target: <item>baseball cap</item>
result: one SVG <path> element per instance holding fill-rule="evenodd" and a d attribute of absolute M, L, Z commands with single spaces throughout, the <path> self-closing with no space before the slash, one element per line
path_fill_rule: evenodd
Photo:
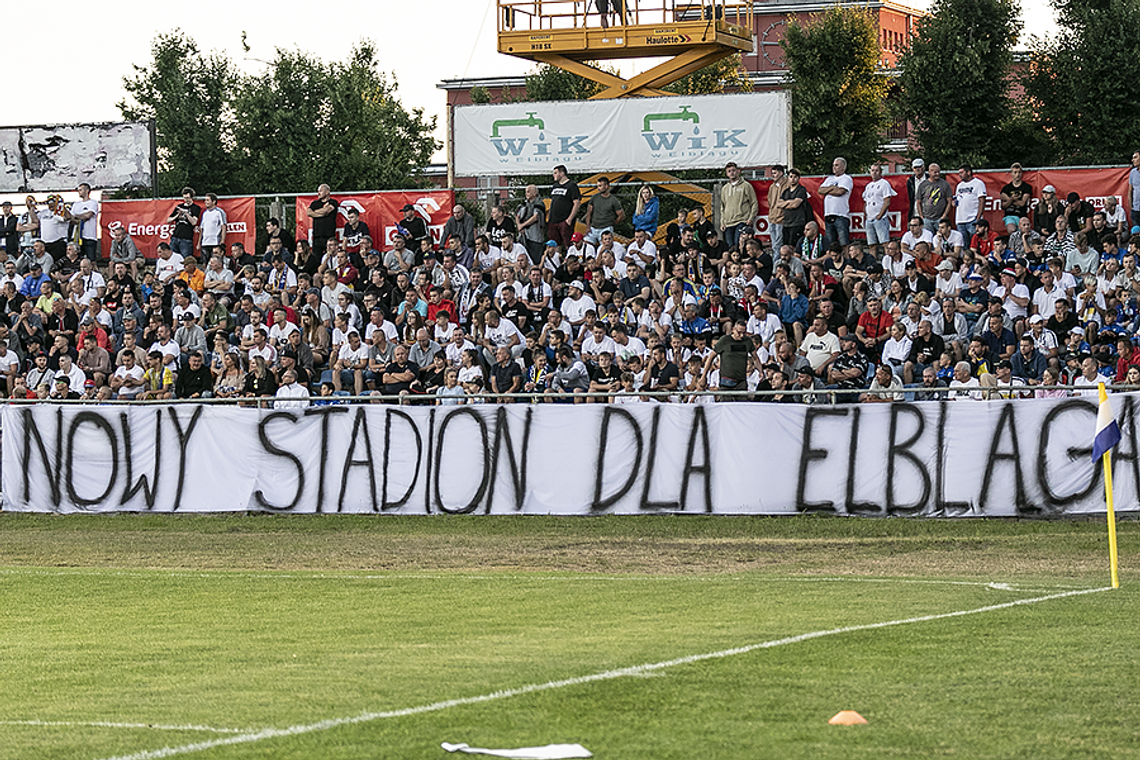
<path fill-rule="evenodd" d="M 570 287 L 576 288 L 580 290 L 584 290 L 585 286 L 581 280 L 574 280 L 569 284 L 569 288 Z"/>
<path fill-rule="evenodd" d="M 911 163 L 912 168 L 920 168 L 925 166 L 925 161 L 921 158 L 915 158 Z"/>
<path fill-rule="evenodd" d="M 37 261 L 33 261 L 30 266 L 30 270 L 40 270 L 42 269 L 42 265 L 38 262 Z"/>
<path fill-rule="evenodd" d="M 1051 184 L 1043 186 L 1042 191 L 1044 193 L 1056 193 L 1055 187 Z"/>
<path fill-rule="evenodd" d="M 405 204 L 401 209 L 402 212 L 410 211 L 414 211 L 415 210 L 415 206 L 411 204 Z"/>
<path fill-rule="evenodd" d="M 548 240 L 545 245 L 547 247 L 557 247 L 558 243 L 556 241 L 552 240 Z"/>
<path fill-rule="evenodd" d="M 970 274 L 967 278 L 969 280 L 976 280 L 980 281 L 984 279 L 982 275 L 981 275 L 976 272 Z"/>
<path fill-rule="evenodd" d="M 905 269 L 914 269 L 918 267 L 913 259 L 907 261 L 904 266 Z"/>
<path fill-rule="evenodd" d="M 1041 323 L 1045 321 L 1043 317 L 1039 314 L 1035 314 L 1030 317 L 1028 321 L 1030 325 Z"/>
<path fill-rule="evenodd" d="M 196 318 L 194 316 L 191 312 L 187 311 L 181 314 L 180 319 L 183 321 L 192 321 Z"/>
<path fill-rule="evenodd" d="M 89 313 L 80 320 L 80 325 L 93 324 L 94 320 Z"/>
<path fill-rule="evenodd" d="M 941 271 L 952 271 L 954 267 L 952 263 L 948 260 L 944 260 L 936 266 L 936 270 Z"/>
<path fill-rule="evenodd" d="M 95 386 L 95 381 L 92 379 L 87 379 L 84 383 L 84 387 L 87 388 L 94 388 Z"/>
<path fill-rule="evenodd" d="M 572 242 L 581 242 L 584 238 L 584 234 L 576 232 L 572 234 L 571 238 Z"/>
<path fill-rule="evenodd" d="M 856 338 L 853 333 L 848 333 L 838 337 L 840 342 L 855 342 Z"/>
<path fill-rule="evenodd" d="M 1070 329 L 1070 334 L 1082 335 L 1082 337 L 1085 333 L 1084 329 L 1078 326 L 1076 326 Z"/>
<path fill-rule="evenodd" d="M 1008 275 L 1016 278 L 1016 272 L 1013 268 L 1007 267 L 1002 270 L 1001 275 Z"/>

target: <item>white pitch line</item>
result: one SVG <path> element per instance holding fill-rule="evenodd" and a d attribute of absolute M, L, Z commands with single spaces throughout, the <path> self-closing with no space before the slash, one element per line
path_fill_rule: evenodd
<path fill-rule="evenodd" d="M 17 726 L 52 727 L 88 727 L 134 729 L 147 729 L 169 731 L 183 731 L 206 732 L 224 734 L 235 734 L 248 733 L 250 729 L 221 728 L 202 725 L 178 725 L 100 721 L 55 721 L 33 720 L 1 720 L 0 725 Z"/>
<path fill-rule="evenodd" d="M 674 659 L 613 670 L 582 676 L 502 690 L 477 696 L 460 698 L 383 712 L 366 712 L 358 715 L 281 728 L 271 728 L 212 740 L 112 757 L 104 760 L 151 760 L 198 752 L 222 746 L 245 744 L 327 730 L 343 726 L 440 711 L 449 708 L 483 703 L 517 696 L 631 676 L 641 676 L 659 670 L 708 660 L 724 658 L 835 635 L 973 615 L 1069 597 L 1111 590 L 1109 587 L 1071 591 L 954 612 L 934 614 L 890 621 L 822 630 L 715 652 L 686 656 Z"/>

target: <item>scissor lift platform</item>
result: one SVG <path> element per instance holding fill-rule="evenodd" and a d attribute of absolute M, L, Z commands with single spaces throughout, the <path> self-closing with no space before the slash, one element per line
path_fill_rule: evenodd
<path fill-rule="evenodd" d="M 501 53 L 554 65 L 597 82 L 605 88 L 592 99 L 665 95 L 660 88 L 729 55 L 753 51 L 753 4 L 722 0 L 678 4 L 669 0 L 601 0 L 601 5 L 609 11 L 603 16 L 599 11 L 599 0 L 498 0 L 498 48 Z M 665 62 L 628 80 L 590 64 L 597 60 L 667 57 Z M 602 27 L 603 17 L 609 26 Z"/>

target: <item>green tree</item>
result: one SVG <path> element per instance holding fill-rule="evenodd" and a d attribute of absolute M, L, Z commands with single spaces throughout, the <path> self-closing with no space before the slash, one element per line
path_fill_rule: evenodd
<path fill-rule="evenodd" d="M 242 188 L 252 190 L 313 191 L 322 181 L 339 188 L 364 189 L 390 189 L 418 184 L 419 169 L 428 163 L 438 143 L 431 135 L 436 120 L 425 118 L 421 109 L 406 110 L 396 98 L 397 84 L 378 72 L 373 44 L 363 41 L 353 50 L 346 62 L 327 63 L 298 51 L 278 50 L 274 59 L 262 74 L 245 78 L 234 96 L 234 136 L 240 157 Z"/>
<path fill-rule="evenodd" d="M 876 22 L 869 12 L 856 8 L 834 5 L 804 24 L 791 20 L 781 44 L 791 80 L 788 86 L 792 99 L 793 140 L 797 167 L 806 172 L 829 172 L 833 156 L 845 156 L 851 171 L 864 171 L 877 158 L 882 133 L 886 126 L 885 102 L 889 82 L 878 66 L 879 49 Z"/>
<path fill-rule="evenodd" d="M 424 184 L 419 174 L 439 145 L 432 135 L 436 119 L 425 117 L 421 109 L 406 110 L 397 98 L 397 83 L 378 71 L 374 44 L 360 42 L 344 62 L 327 63 L 298 51 L 279 50 L 260 74 L 239 77 L 229 59 L 216 55 L 201 56 L 194 41 L 177 31 L 158 36 L 153 44 L 154 62 L 149 68 L 135 67 L 135 75 L 124 82 L 135 103 L 119 105 L 126 119 L 155 118 L 160 162 L 160 192 L 170 196 L 187 183 L 202 192 L 312 192 L 322 181 L 340 189 L 387 189 Z"/>
<path fill-rule="evenodd" d="M 1140 115 L 1133 86 L 1140 80 L 1140 0 L 1051 0 L 1058 17 L 1059 33 L 1051 38 L 1033 40 L 1031 58 L 1023 83 L 1027 96 L 1040 124 L 1051 138 L 1063 163 L 1089 164 L 1125 162 L 1140 143 Z"/>
<path fill-rule="evenodd" d="M 134 66 L 132 75 L 124 78 L 124 87 L 132 100 L 119 102 L 118 106 L 124 118 L 130 120 L 155 120 L 157 140 L 159 192 L 164 195 L 178 195 L 183 186 L 189 185 L 201 193 L 209 191 L 222 193 L 234 191 L 234 165 L 229 146 L 229 128 L 231 120 L 229 97 L 237 77 L 231 62 L 218 54 L 202 55 L 194 41 L 179 30 L 157 36 L 152 43 L 153 63 L 147 67 Z"/>
<path fill-rule="evenodd" d="M 1022 28 L 1018 0 L 936 0 L 928 17 L 919 21 L 915 35 L 899 60 L 899 112 L 913 124 L 915 140 L 927 156 L 948 166 L 956 166 L 965 162 L 979 167 L 991 164 L 1011 115 L 1009 95 L 1012 52 Z"/>
<path fill-rule="evenodd" d="M 663 90 L 681 95 L 690 95 L 720 93 L 725 91 L 752 92 L 752 84 L 743 67 L 740 54 L 734 54 L 702 68 L 664 87 Z"/>
<path fill-rule="evenodd" d="M 532 101 L 585 100 L 601 91 L 604 87 L 596 82 L 551 64 L 540 64 L 536 70 L 526 76 L 526 99 Z M 587 62 L 587 65 L 596 66 L 594 62 Z"/>

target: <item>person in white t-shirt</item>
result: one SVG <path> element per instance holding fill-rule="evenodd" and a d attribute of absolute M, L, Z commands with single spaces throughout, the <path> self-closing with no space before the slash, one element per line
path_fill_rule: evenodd
<path fill-rule="evenodd" d="M 949 297 L 956 298 L 963 286 L 960 274 L 954 270 L 953 264 L 948 260 L 944 260 L 936 266 L 937 275 L 934 282 L 935 296 L 938 299 Z"/>
<path fill-rule="evenodd" d="M 590 332 L 584 339 L 581 346 L 580 357 L 588 366 L 597 366 L 599 354 L 607 352 L 617 356 L 618 348 L 615 342 L 607 333 L 605 325 L 601 323 L 595 323 Z"/>
<path fill-rule="evenodd" d="M 963 164 L 958 171 L 960 180 L 955 189 L 955 223 L 967 246 L 974 235 L 977 221 L 981 219 L 985 211 L 987 188 L 982 180 L 974 176 L 972 169 L 968 164 Z"/>
<path fill-rule="evenodd" d="M 1006 268 L 1001 273 L 1000 279 L 1001 285 L 993 292 L 993 296 L 1003 300 L 1003 307 L 1009 316 L 1015 323 L 1027 317 L 1031 296 L 1028 286 L 1017 282 L 1016 273 L 1012 268 Z"/>
<path fill-rule="evenodd" d="M 952 228 L 947 218 L 938 221 L 938 233 L 933 237 L 932 248 L 934 252 L 944 257 L 960 257 L 968 242 L 961 232 Z"/>
<path fill-rule="evenodd" d="M 643 269 L 657 260 L 658 253 L 656 244 L 650 239 L 646 230 L 636 230 L 634 234 L 634 240 L 629 245 L 626 250 L 627 257 L 632 257 Z"/>
<path fill-rule="evenodd" d="M 277 399 L 274 403 L 274 409 L 300 409 L 309 406 L 310 391 L 303 385 L 297 382 L 296 372 L 292 369 L 287 369 L 282 373 L 281 384 L 275 395 Z"/>
<path fill-rule="evenodd" d="M 216 247 L 225 245 L 227 217 L 225 213 L 217 204 L 217 196 L 213 193 L 207 193 L 205 197 L 205 208 L 202 213 L 199 224 L 201 229 L 200 242 L 201 249 L 205 253 Z"/>
<path fill-rule="evenodd" d="M 819 193 L 824 196 L 825 246 L 835 241 L 845 246 L 849 243 L 850 231 L 850 201 L 853 188 L 853 179 L 846 173 L 847 163 L 845 158 L 837 157 L 833 160 L 832 174 L 825 179 L 820 186 Z"/>
<path fill-rule="evenodd" d="M 585 286 L 581 280 L 573 280 L 568 287 L 568 296 L 561 304 L 560 311 L 573 328 L 584 324 L 586 312 L 592 310 L 596 310 L 596 303 L 591 297 L 584 295 Z"/>
<path fill-rule="evenodd" d="M 813 322 L 813 329 L 805 337 L 799 348 L 799 354 L 807 359 L 817 377 L 826 377 L 826 368 L 839 356 L 840 350 L 839 340 L 837 336 L 829 331 L 826 319 L 821 316 L 816 316 Z"/>
<path fill-rule="evenodd" d="M 479 341 L 483 348 L 483 353 L 488 365 L 492 366 L 497 363 L 496 350 L 501 347 L 509 348 L 514 358 L 521 355 L 525 345 L 523 335 L 514 322 L 508 319 L 503 319 L 498 311 L 490 308 L 486 313 L 483 340 Z"/>
<path fill-rule="evenodd" d="M 157 256 L 155 263 L 155 276 L 161 282 L 167 285 L 173 282 L 177 275 L 183 271 L 183 258 L 181 254 L 174 253 L 168 243 L 161 242 L 156 245 Z"/>
<path fill-rule="evenodd" d="M 143 379 L 145 372 L 142 366 L 137 363 L 135 353 L 128 349 L 120 352 L 119 359 L 120 365 L 109 380 L 110 389 L 116 393 L 118 398 L 127 399 L 133 399 L 144 390 L 145 384 Z"/>
<path fill-rule="evenodd" d="M 921 217 L 912 217 L 908 222 L 908 226 L 907 230 L 903 235 L 900 242 L 902 251 L 907 254 L 914 255 L 914 249 L 918 242 L 926 242 L 930 245 L 932 249 L 936 249 L 934 242 L 934 233 L 924 228 Z"/>
<path fill-rule="evenodd" d="M 888 215 L 892 198 L 896 193 L 888 181 L 882 177 L 882 166 L 876 163 L 871 168 L 871 180 L 864 189 L 862 196 L 864 207 L 867 242 L 874 254 L 882 254 L 882 248 L 890 239 L 890 223 Z"/>
<path fill-rule="evenodd" d="M 11 397 L 14 387 L 15 379 L 20 367 L 19 357 L 15 352 L 8 349 L 8 345 L 6 340 L 0 338 L 0 377 L 4 378 L 6 385 L 6 396 Z"/>
<path fill-rule="evenodd" d="M 948 395 L 949 400 L 979 400 L 983 398 L 978 377 L 972 377 L 970 362 L 966 361 L 960 361 L 955 364 L 953 372 L 953 378 L 949 384 L 952 391 Z"/>
<path fill-rule="evenodd" d="M 91 188 L 88 183 L 81 183 L 77 189 L 80 200 L 72 204 L 65 216 L 70 220 L 80 225 L 81 254 L 86 260 L 95 261 L 100 257 L 98 243 L 98 226 L 97 217 L 99 206 L 97 202 L 90 198 Z"/>

